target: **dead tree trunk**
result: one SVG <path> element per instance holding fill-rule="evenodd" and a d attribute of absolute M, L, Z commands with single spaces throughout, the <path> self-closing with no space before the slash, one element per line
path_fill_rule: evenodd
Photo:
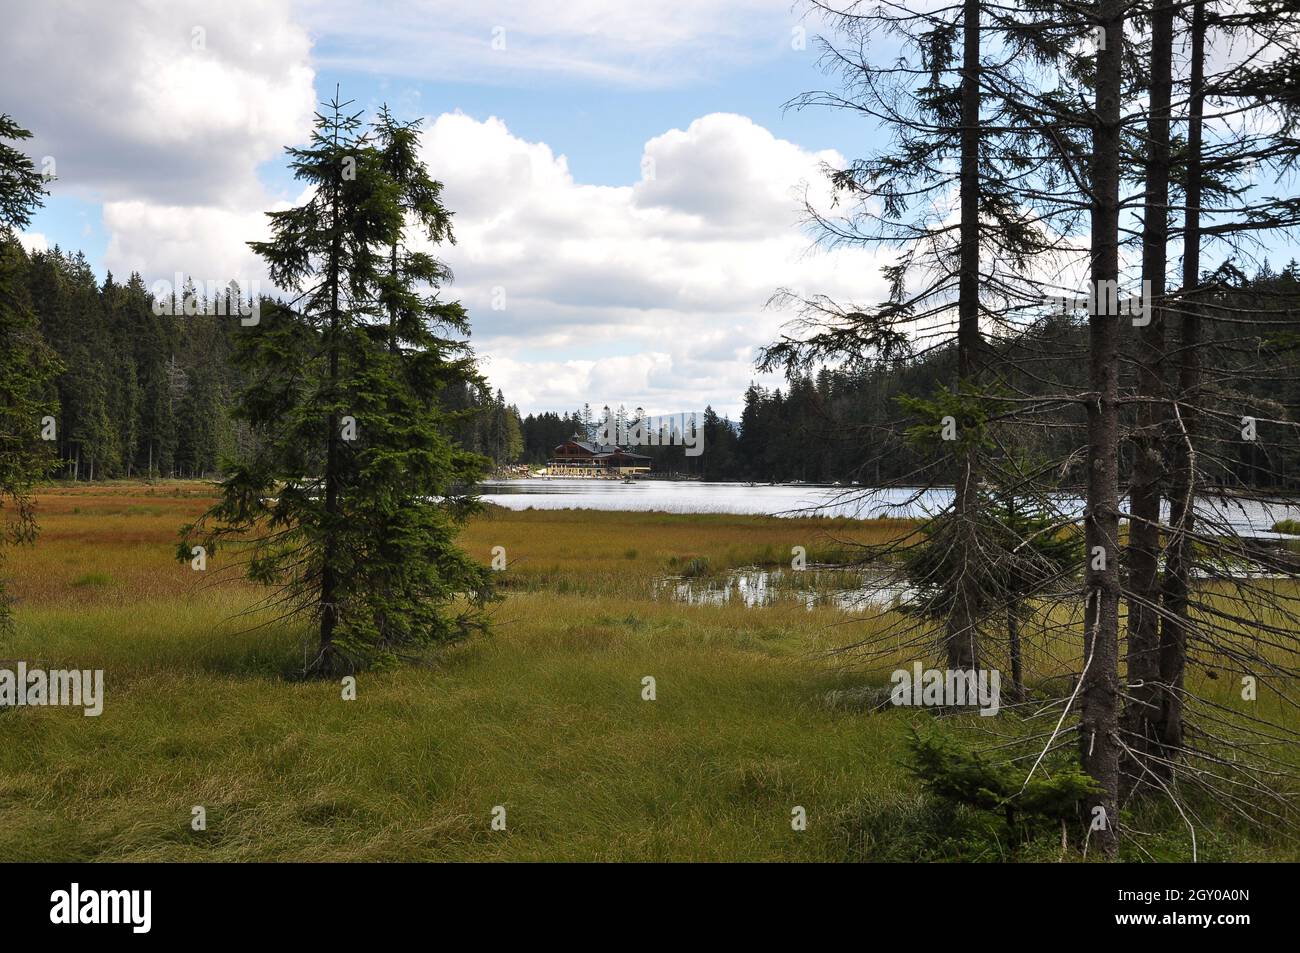
<path fill-rule="evenodd" d="M 1189 618 L 1190 577 L 1194 562 L 1193 539 L 1197 462 L 1195 456 L 1196 417 L 1201 379 L 1199 347 L 1201 334 L 1198 292 L 1200 283 L 1201 207 L 1203 179 L 1202 157 L 1204 90 L 1204 51 L 1207 22 L 1205 3 L 1199 1 L 1194 7 L 1192 21 L 1185 213 L 1177 401 L 1174 406 L 1173 449 L 1175 479 L 1171 491 L 1171 534 L 1164 589 L 1165 613 L 1161 629 L 1160 650 L 1161 711 L 1160 734 L 1166 758 L 1173 760 L 1183 746 L 1182 697 Z"/>
<path fill-rule="evenodd" d="M 1130 485 L 1130 512 L 1128 552 L 1127 708 L 1125 712 L 1126 743 L 1143 764 L 1125 764 L 1126 781 L 1139 784 L 1157 740 L 1160 717 L 1160 638 L 1159 615 L 1161 600 L 1159 569 L 1161 539 L 1160 520 L 1164 478 L 1162 434 L 1165 426 L 1163 372 L 1165 349 L 1165 278 L 1167 263 L 1172 62 L 1174 5 L 1164 0 L 1151 11 L 1150 108 L 1147 131 L 1144 209 L 1142 279 L 1149 292 L 1150 310 L 1145 317 L 1148 322 L 1140 331 L 1137 349 L 1137 393 L 1147 400 L 1139 405 L 1133 470 Z"/>
<path fill-rule="evenodd" d="M 980 0 L 964 0 L 963 21 L 963 59 L 961 88 L 960 259 L 958 314 L 958 375 L 959 385 L 973 382 L 978 373 L 981 338 L 979 323 L 979 236 Z M 971 670 L 979 667 L 979 642 L 977 634 L 979 583 L 970 568 L 977 549 L 975 514 L 980 479 L 978 453 L 973 441 L 966 440 L 959 455 L 954 484 L 954 522 L 957 532 L 955 543 L 961 553 L 953 610 L 947 621 L 946 641 L 948 669 Z"/>
<path fill-rule="evenodd" d="M 1118 250 L 1121 125 L 1121 93 L 1125 0 L 1102 0 L 1097 9 L 1103 39 L 1097 55 L 1097 87 L 1093 137 L 1091 223 L 1090 394 L 1086 405 L 1089 431 L 1086 536 L 1088 562 L 1085 578 L 1086 600 L 1080 726 L 1081 761 L 1085 772 L 1096 781 L 1101 791 L 1086 801 L 1091 834 L 1104 856 L 1115 857 L 1118 851 L 1117 822 L 1118 782 L 1118 612 L 1120 595 L 1118 529 L 1118 358 L 1119 318 L 1116 296 L 1119 276 Z"/>

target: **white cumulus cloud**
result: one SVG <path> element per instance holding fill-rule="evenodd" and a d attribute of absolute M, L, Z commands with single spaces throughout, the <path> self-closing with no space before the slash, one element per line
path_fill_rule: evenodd
<path fill-rule="evenodd" d="M 316 103 L 310 37 L 285 0 L 229 0 L 216 7 L 206 0 L 146 0 L 127 4 L 70 1 L 13 5 L 0 36 L 0 84 L 24 94 L 10 109 L 35 133 L 25 151 L 54 161 L 51 193 L 102 205 L 105 225 L 111 232 L 106 265 L 115 272 L 186 269 L 215 271 L 209 278 L 228 278 L 257 269 L 243 242 L 259 234 L 261 213 L 275 202 L 258 177 L 258 165 L 279 156 L 285 144 L 304 141 Z"/>
<path fill-rule="evenodd" d="M 470 308 L 477 350 L 487 359 L 487 373 L 522 409 L 567 408 L 584 403 L 641 406 L 654 413 L 712 405 L 734 411 L 750 379 L 758 348 L 772 341 L 790 314 L 764 309 L 778 286 L 866 303 L 884 294 L 875 254 L 859 249 L 817 251 L 801 227 L 805 190 L 816 203 L 827 199 L 819 165 L 844 161 L 836 153 L 811 153 L 739 115 L 711 114 L 649 140 L 630 186 L 595 186 L 575 181 L 564 158 L 545 145 L 514 136 L 503 121 L 449 113 L 428 121 L 423 158 L 445 186 L 445 201 L 456 214 L 457 245 L 439 250 L 458 276 L 452 292 Z"/>

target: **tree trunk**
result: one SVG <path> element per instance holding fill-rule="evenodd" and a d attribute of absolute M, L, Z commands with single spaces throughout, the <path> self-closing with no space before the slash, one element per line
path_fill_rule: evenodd
<path fill-rule="evenodd" d="M 330 406 L 327 423 L 327 457 L 324 477 L 325 491 L 325 529 L 323 545 L 320 602 L 321 613 L 319 666 L 323 674 L 332 673 L 335 663 L 333 641 L 338 616 L 337 597 L 337 548 L 335 538 L 339 505 L 339 429 L 340 423 L 336 408 L 339 368 L 340 330 L 339 287 L 341 263 L 340 189 L 338 178 L 342 170 L 336 170 L 332 193 L 332 223 L 333 239 L 328 267 L 331 299 L 327 340 L 328 356 L 328 391 Z"/>
<path fill-rule="evenodd" d="M 979 324 L 979 226 L 980 14 L 980 0 L 964 0 L 963 22 L 964 38 L 961 95 L 962 124 L 961 135 L 960 199 L 961 204 L 958 321 L 958 384 L 972 383 L 978 373 L 981 336 Z M 978 546 L 974 521 L 980 477 L 977 451 L 972 441 L 962 441 L 965 448 L 959 457 L 954 484 L 954 523 L 957 528 L 956 546 L 963 555 L 958 561 L 962 571 L 955 582 L 954 609 L 947 620 L 945 638 L 949 670 L 971 670 L 979 667 L 979 647 L 976 626 L 979 583 L 969 570 Z"/>
<path fill-rule="evenodd" d="M 1165 426 L 1163 371 L 1165 344 L 1165 277 L 1167 264 L 1172 56 L 1174 7 L 1170 0 L 1161 0 L 1152 12 L 1150 104 L 1145 182 L 1142 280 L 1150 292 L 1149 323 L 1140 330 L 1137 351 L 1137 395 L 1149 399 L 1139 405 L 1134 464 L 1130 487 L 1130 512 L 1128 554 L 1128 604 L 1127 683 L 1129 700 L 1125 715 L 1126 742 L 1143 764 L 1125 764 L 1126 784 L 1140 783 L 1157 739 L 1160 719 L 1159 618 L 1161 595 L 1159 572 L 1162 484 L 1164 478 L 1162 436 Z"/>
<path fill-rule="evenodd" d="M 1023 677 L 1023 666 L 1021 637 L 1017 612 L 1020 607 L 1018 603 L 1012 603 L 1007 606 L 1008 645 L 1012 678 L 1012 697 L 1014 702 L 1019 703 L 1024 702 L 1027 698 Z M 1017 511 L 1014 495 L 1007 502 L 1008 519 L 1014 524 Z"/>
<path fill-rule="evenodd" d="M 389 303 L 389 348 L 391 353 L 398 354 L 397 325 L 397 307 L 395 299 Z M 390 248 L 390 275 L 395 290 L 397 285 L 398 269 L 398 247 L 395 242 Z"/>
<path fill-rule="evenodd" d="M 1119 275 L 1118 247 L 1121 126 L 1120 108 L 1125 0 L 1103 0 L 1098 11 L 1104 39 L 1097 56 L 1097 85 L 1092 164 L 1091 269 L 1093 307 L 1089 319 L 1090 365 L 1090 393 L 1087 410 L 1089 438 L 1086 533 L 1087 559 L 1080 736 L 1082 766 L 1102 790 L 1086 800 L 1088 824 L 1101 852 L 1110 859 L 1117 855 L 1118 752 L 1118 611 L 1119 607 L 1118 408 L 1118 355 L 1119 317 L 1113 296 L 1106 291 L 1117 286 Z"/>
<path fill-rule="evenodd" d="M 1018 703 L 1025 701 L 1027 697 L 1023 679 L 1022 655 L 1019 622 L 1012 607 L 1008 612 L 1007 622 L 1008 626 L 1010 660 L 1011 664 L 1013 700 Z"/>
<path fill-rule="evenodd" d="M 1186 199 L 1179 352 L 1179 374 L 1175 426 L 1172 433 L 1175 479 L 1171 491 L 1171 540 L 1166 564 L 1165 609 L 1160 642 L 1161 717 L 1160 735 L 1167 759 L 1174 759 L 1183 745 L 1182 700 L 1189 613 L 1190 576 L 1194 561 L 1192 537 L 1196 486 L 1195 434 L 1201 376 L 1199 356 L 1200 320 L 1198 293 L 1200 278 L 1203 110 L 1204 102 L 1204 52 L 1206 28 L 1206 6 L 1200 1 L 1193 8 L 1191 48 Z"/>

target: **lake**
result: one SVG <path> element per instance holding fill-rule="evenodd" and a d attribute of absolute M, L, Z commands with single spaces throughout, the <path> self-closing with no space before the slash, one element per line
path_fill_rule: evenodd
<path fill-rule="evenodd" d="M 692 481 L 645 480 L 627 484 L 618 481 L 553 478 L 486 481 L 481 485 L 481 499 L 511 509 L 580 509 L 682 513 L 721 513 L 767 515 L 787 517 L 832 516 L 866 519 L 885 517 L 918 518 L 938 511 L 951 502 L 952 489 L 883 488 L 719 483 Z M 1198 517 L 1255 537 L 1272 537 L 1271 526 L 1280 519 L 1300 519 L 1300 505 L 1221 498 L 1198 500 Z M 1062 495 L 1057 502 L 1068 515 L 1081 516 L 1083 508 L 1080 498 Z"/>

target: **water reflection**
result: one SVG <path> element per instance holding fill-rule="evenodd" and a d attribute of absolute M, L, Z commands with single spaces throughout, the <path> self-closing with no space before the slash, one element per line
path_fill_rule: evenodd
<path fill-rule="evenodd" d="M 802 604 L 806 609 L 831 608 L 850 613 L 877 612 L 895 608 L 916 598 L 917 591 L 894 572 L 881 568 L 851 570 L 825 566 L 798 571 L 777 568 L 745 567 L 714 576 L 693 577 L 670 575 L 656 579 L 653 588 L 654 597 L 694 606 L 722 606 L 734 604 L 752 608 Z M 1235 570 L 1225 567 L 1193 570 L 1193 577 L 1207 582 L 1237 583 L 1292 578 L 1285 573 Z"/>
<path fill-rule="evenodd" d="M 667 576 L 655 581 L 654 596 L 690 605 L 742 605 L 748 608 L 759 608 L 782 604 L 801 604 L 810 610 L 820 607 L 828 607 L 847 612 L 878 611 L 896 606 L 913 594 L 913 590 L 890 573 L 880 570 L 853 571 L 812 567 L 801 571 L 748 567 L 729 571 L 722 576 L 694 578 Z"/>

